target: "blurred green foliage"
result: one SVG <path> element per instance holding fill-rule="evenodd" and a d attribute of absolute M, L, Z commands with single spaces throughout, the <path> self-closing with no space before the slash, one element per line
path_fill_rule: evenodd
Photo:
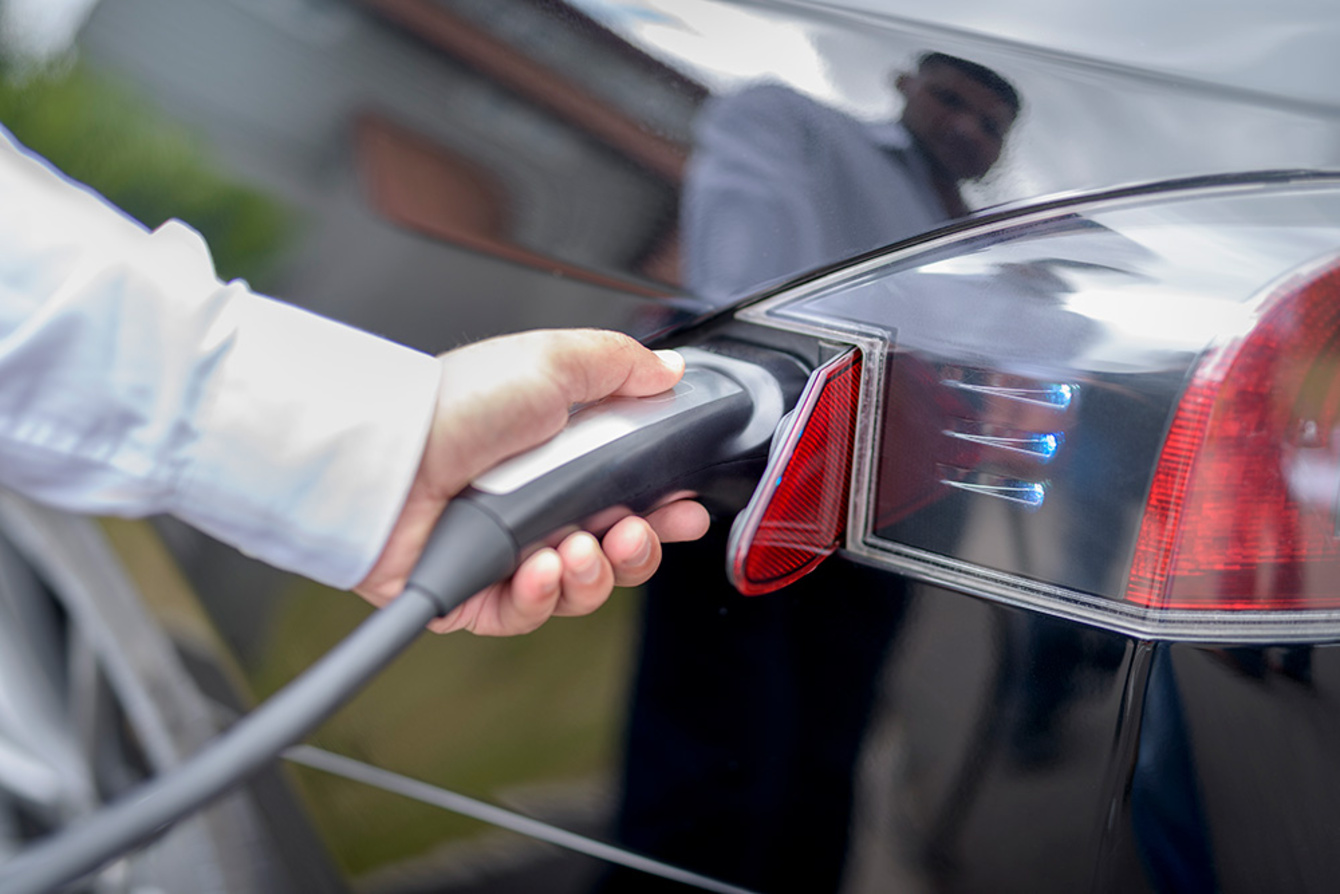
<path fill-rule="evenodd" d="M 271 196 L 228 180 L 210 161 L 201 142 L 130 90 L 78 63 L 15 71 L 0 64 L 0 121 L 18 140 L 76 180 L 88 184 L 151 229 L 171 218 L 181 219 L 202 233 L 210 247 L 218 273 L 224 279 L 242 278 L 265 290 L 279 254 L 290 237 L 294 222 L 287 210 Z"/>

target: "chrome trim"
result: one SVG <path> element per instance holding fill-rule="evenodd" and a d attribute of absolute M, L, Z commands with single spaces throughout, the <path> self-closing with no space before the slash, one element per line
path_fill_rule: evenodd
<path fill-rule="evenodd" d="M 1327 643 L 1340 641 L 1340 611 L 1276 611 L 1272 612 L 1226 611 L 1149 610 L 1135 604 L 1055 586 L 909 548 L 866 542 L 859 549 L 843 550 L 843 556 L 866 565 L 895 570 L 917 580 L 1004 604 L 1149 641 L 1249 644 Z"/>

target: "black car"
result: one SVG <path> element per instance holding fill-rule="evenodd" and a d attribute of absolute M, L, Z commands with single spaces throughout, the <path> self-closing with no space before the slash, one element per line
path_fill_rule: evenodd
<path fill-rule="evenodd" d="M 1165 6 L 683 0 L 135 0 L 46 4 L 5 2 L 0 124 L 151 226 L 177 216 L 207 236 L 221 275 L 430 352 L 523 327 L 595 325 L 786 372 L 788 408 L 757 488 L 721 496 L 710 536 L 672 549 L 646 590 L 620 593 L 598 614 L 517 639 L 425 638 L 283 763 L 77 890 L 466 892 L 555 891 L 1327 891 L 1340 873 L 1340 662 L 1340 111 L 1332 49 L 1340 14 L 1331 4 Z M 172 521 L 80 520 L 6 495 L 0 514 L 0 857 L 15 853 L 186 757 L 326 651 L 368 613 L 361 601 L 261 566 Z"/>

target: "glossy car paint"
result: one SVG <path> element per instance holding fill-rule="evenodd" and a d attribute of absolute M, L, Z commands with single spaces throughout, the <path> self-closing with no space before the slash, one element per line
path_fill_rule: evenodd
<path fill-rule="evenodd" d="M 958 497 L 970 515 L 904 531 L 907 521 L 856 529 L 847 554 L 781 594 L 746 600 L 724 584 L 724 532 L 671 552 L 652 592 L 517 642 L 444 641 L 420 644 L 395 671 L 313 740 L 329 750 L 616 841 L 621 846 L 760 891 L 1328 890 L 1335 875 L 1336 628 L 1303 620 L 1252 633 L 1121 614 L 1124 559 L 1167 413 L 1204 337 L 1159 321 L 1153 301 L 1136 348 L 1155 330 L 1178 363 L 1141 356 L 1144 392 L 1123 390 L 1133 369 L 1074 362 L 1073 345 L 1028 344 L 1034 377 L 1110 397 L 1077 405 L 1047 499 L 1069 511 L 1056 525 L 978 495 Z M 429 351 L 526 326 L 591 324 L 689 343 L 720 335 L 777 343 L 815 363 L 826 349 L 808 336 L 758 326 L 765 304 L 723 315 L 728 296 L 686 287 L 681 211 L 705 107 L 763 80 L 865 121 L 897 117 L 902 102 L 889 80 L 930 50 L 970 59 L 1003 75 L 1023 99 L 999 163 L 964 193 L 979 215 L 941 232 L 851 235 L 825 258 L 770 269 L 742 291 L 762 293 L 905 239 L 890 258 L 914 257 L 925 237 L 944 248 L 948 274 L 1029 307 L 1032 285 L 1012 292 L 996 258 L 1028 268 L 1028 241 L 991 241 L 1011 221 L 1066 221 L 1054 198 L 1180 178 L 1230 176 L 1261 170 L 1328 170 L 1340 166 L 1340 117 L 1328 44 L 1336 14 L 1324 3 L 1169 12 L 1128 4 L 949 4 L 430 2 L 426 0 L 101 0 L 78 32 L 79 63 L 100 83 L 116 83 L 189 134 L 212 169 L 282 205 L 291 225 L 261 283 L 275 294 Z M 303 772 L 297 790 L 342 872 L 370 890 L 653 890 L 650 877 L 550 853 L 365 785 Z M 246 700 L 269 691 L 355 622 L 356 603 L 267 571 L 166 523 L 161 526 L 227 648 L 179 641 L 217 699 L 236 698 L 209 668 L 241 666 Z M 1215 276 L 1265 253 L 1280 214 L 1246 211 L 1223 271 L 1185 245 L 1189 265 L 1127 255 L 1120 285 L 1134 301 L 1150 278 L 1212 301 L 1247 302 L 1269 273 L 1225 296 Z M 1279 272 L 1314 255 L 1335 219 L 1327 198 L 1270 260 Z M 1127 214 L 1168 215 L 1166 250 L 1204 222 L 1152 199 Z M 943 367 L 965 364 L 930 314 L 921 358 Z M 994 574 L 940 574 L 919 554 L 946 555 Z M 810 224 L 844 233 L 844 204 L 813 206 Z M 891 481 L 900 472 L 886 435 L 866 458 Z M 1121 484 L 1114 492 L 1083 476 L 1097 450 Z M 273 887 L 312 890 L 318 877 L 276 873 Z M 989 358 L 1022 349 L 982 329 Z M 1082 611 L 1062 607 L 1056 596 L 1093 596 Z"/>

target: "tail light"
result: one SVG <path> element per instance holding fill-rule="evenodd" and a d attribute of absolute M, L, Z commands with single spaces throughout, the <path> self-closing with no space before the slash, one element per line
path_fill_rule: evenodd
<path fill-rule="evenodd" d="M 853 349 L 823 365 L 813 374 L 797 406 L 778 433 L 775 447 L 758 490 L 733 527 L 728 551 L 730 579 L 740 592 L 750 596 L 772 592 L 804 576 L 838 548 L 845 532 L 861 371 L 860 354 Z"/>
<path fill-rule="evenodd" d="M 1263 302 L 1257 323 L 1245 335 L 1224 340 L 1202 359 L 1176 412 L 1155 473 L 1134 556 L 1127 599 L 1150 608 L 1199 609 L 1307 609 L 1340 607 L 1340 541 L 1337 529 L 1340 488 L 1340 262 L 1281 285 Z"/>
<path fill-rule="evenodd" d="M 1249 178 L 1066 200 L 1036 211 L 1010 212 L 854 263 L 737 311 L 736 320 L 857 347 L 866 366 L 861 390 L 837 390 L 836 371 L 812 394 L 760 496 L 736 530 L 731 572 L 743 592 L 764 592 L 795 579 L 840 545 L 853 558 L 975 595 L 1144 637 L 1283 642 L 1340 634 L 1340 442 L 1340 178 L 1301 176 Z"/>

